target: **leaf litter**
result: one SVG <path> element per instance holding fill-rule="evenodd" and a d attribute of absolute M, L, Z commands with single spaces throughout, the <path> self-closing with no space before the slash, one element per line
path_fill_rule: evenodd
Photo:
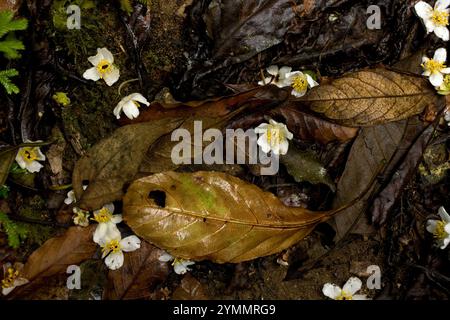
<path fill-rule="evenodd" d="M 119 231 L 141 237 L 140 249 L 126 253 L 120 269 L 105 271 L 105 278 L 90 279 L 88 298 L 119 299 L 229 299 L 321 299 L 321 286 L 326 282 L 343 282 L 352 275 L 364 276 L 367 265 L 380 265 L 386 276 L 382 294 L 372 291 L 371 296 L 445 297 L 448 258 L 431 248 L 431 241 L 423 232 L 427 217 L 449 204 L 443 195 L 448 193 L 448 128 L 442 117 L 446 102 L 418 72 L 411 58 L 438 46 L 424 36 L 408 2 L 376 1 L 386 12 L 381 30 L 366 29 L 365 3 L 309 1 L 210 1 L 188 1 L 181 6 L 177 1 L 152 1 L 152 6 L 133 2 L 130 15 L 109 4 L 100 13 L 108 19 L 88 23 L 89 38 L 77 33 L 40 38 L 48 17 L 52 17 L 51 28 L 58 30 L 61 4 L 37 6 L 28 2 L 29 16 L 37 21 L 35 33 L 41 45 L 32 44 L 38 63 L 32 65 L 25 57 L 20 76 L 24 85 L 19 100 L 10 100 L 18 109 L 0 110 L 16 121 L 1 121 L 0 180 L 12 190 L 0 203 L 12 220 L 50 225 L 59 235 L 25 251 L 33 254 L 21 254 L 21 249 L 11 251 L 0 236 L 0 263 L 24 261 L 23 275 L 30 283 L 16 288 L 8 298 L 70 298 L 64 282 L 67 266 L 83 264 L 89 269 L 99 263 L 102 249 L 91 240 L 96 226 L 67 228 L 73 219 L 55 220 L 70 214 L 74 208 L 93 211 L 113 202 L 125 219 Z M 192 135 L 195 121 L 202 121 L 204 130 L 251 129 L 272 119 L 285 124 L 293 136 L 287 154 L 281 156 L 279 172 L 273 176 L 261 176 L 259 164 L 183 165 L 171 163 L 171 152 L 176 143 L 171 136 L 174 129 L 185 129 Z M 116 87 L 101 87 L 82 79 L 83 62 L 96 50 L 99 30 L 107 30 L 100 43 L 110 48 L 121 71 L 122 92 L 142 92 L 151 103 L 141 108 L 139 118 L 115 120 L 111 112 L 118 99 Z M 269 85 L 257 86 L 268 66 L 291 66 L 293 70 L 310 70 L 321 84 L 299 98 L 290 95 L 291 89 Z M 51 157 L 42 171 L 27 178 L 31 184 L 20 182 L 25 174 L 13 164 L 18 148 L 26 146 L 16 141 L 41 138 L 53 145 L 40 147 Z M 47 219 L 24 217 L 17 209 L 31 191 L 47 204 Z M 184 276 L 174 274 L 170 265 L 159 260 L 165 251 L 180 259 L 196 261 Z M 438 179 L 430 176 L 429 150 L 436 150 L 438 145 L 442 154 Z M 71 102 L 65 106 L 56 105 L 51 96 L 57 92 L 66 92 Z M 62 203 L 72 186 L 77 201 L 69 205 Z M 61 128 L 63 140 L 49 141 L 56 128 Z M 100 11 L 96 4 L 85 8 L 94 16 Z M 387 281 L 405 283 L 404 287 L 391 287 Z M 414 257 L 426 252 L 429 263 Z"/>

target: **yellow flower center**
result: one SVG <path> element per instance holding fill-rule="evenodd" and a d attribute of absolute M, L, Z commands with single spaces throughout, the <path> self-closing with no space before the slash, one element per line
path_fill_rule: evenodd
<path fill-rule="evenodd" d="M 111 240 L 110 242 L 106 243 L 102 249 L 103 253 L 107 253 L 111 252 L 113 253 L 117 253 L 121 251 L 121 248 L 119 240 Z"/>
<path fill-rule="evenodd" d="M 439 72 L 446 67 L 444 64 L 444 62 L 439 62 L 435 60 L 431 59 L 424 63 L 426 64 L 421 66 L 423 67 L 423 68 L 430 71 L 433 74 Z"/>
<path fill-rule="evenodd" d="M 112 67 L 112 64 L 106 60 L 104 59 L 100 61 L 97 66 L 97 70 L 100 74 L 102 77 L 105 74 L 110 72 Z"/>
<path fill-rule="evenodd" d="M 337 300 L 353 300 L 353 299 L 352 295 L 342 290 L 340 295 L 335 299 Z"/>
<path fill-rule="evenodd" d="M 98 222 L 99 223 L 104 223 L 109 222 L 112 218 L 112 214 L 107 208 L 103 207 L 103 208 L 98 211 L 99 212 L 94 213 L 94 220 Z"/>
<path fill-rule="evenodd" d="M 436 228 L 433 234 L 434 237 L 438 240 L 442 240 L 448 237 L 448 233 L 445 231 L 445 227 L 446 223 L 443 221 L 438 221 L 436 225 Z"/>
<path fill-rule="evenodd" d="M 38 159 L 38 152 L 36 147 L 24 147 L 19 150 L 19 154 L 23 159 L 25 162 L 30 163 Z"/>
<path fill-rule="evenodd" d="M 292 86 L 295 91 L 302 92 L 306 90 L 308 85 L 308 83 L 305 75 L 297 75 L 293 80 Z"/>
<path fill-rule="evenodd" d="M 282 140 L 286 139 L 285 138 L 285 134 L 284 131 L 280 129 L 277 125 L 271 125 L 269 124 L 267 128 L 267 140 L 270 146 L 275 146 L 280 144 Z"/>
<path fill-rule="evenodd" d="M 431 19 L 435 25 L 440 26 L 446 26 L 449 24 L 448 20 L 449 14 L 443 11 L 435 10 L 433 10 L 432 14 Z"/>
<path fill-rule="evenodd" d="M 173 263 L 172 261 L 172 266 L 174 266 L 178 264 L 183 264 L 183 263 L 188 260 L 186 260 L 182 258 L 174 258 Z"/>
<path fill-rule="evenodd" d="M 14 286 L 14 282 L 15 280 L 19 275 L 19 271 L 12 268 L 8 268 L 7 271 L 7 273 L 2 281 L 2 288 L 9 288 L 13 286 Z"/>

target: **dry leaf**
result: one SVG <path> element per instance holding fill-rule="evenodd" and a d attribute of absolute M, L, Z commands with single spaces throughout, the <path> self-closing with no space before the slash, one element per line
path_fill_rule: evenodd
<path fill-rule="evenodd" d="M 427 106 L 432 105 L 440 106 L 443 102 L 443 98 L 438 96 L 433 88 L 424 77 L 377 68 L 350 73 L 340 78 L 334 79 L 330 83 L 321 85 L 312 89 L 308 95 L 300 99 L 301 103 L 307 105 L 310 109 L 344 125 L 355 126 L 366 126 L 401 120 L 421 113 Z"/>
<path fill-rule="evenodd" d="M 152 292 L 156 286 L 165 280 L 169 273 L 169 268 L 167 263 L 158 261 L 158 258 L 165 252 L 142 240 L 140 249 L 126 254 L 123 266 L 117 270 L 110 270 L 108 275 L 109 283 L 104 293 L 103 298 L 108 300 L 127 299 L 141 299 L 151 296 Z"/>
<path fill-rule="evenodd" d="M 355 137 L 358 132 L 358 128 L 342 126 L 318 117 L 307 113 L 294 106 L 287 106 L 275 109 L 271 114 L 282 116 L 285 120 L 286 125 L 288 126 L 289 130 L 293 132 L 295 136 L 304 141 L 312 141 L 324 144 L 334 141 L 345 142 Z"/>
<path fill-rule="evenodd" d="M 85 228 L 79 227 L 70 227 L 63 235 L 47 240 L 41 247 L 34 251 L 28 259 L 22 271 L 22 276 L 31 282 L 23 287 L 16 288 L 13 292 L 13 297 L 19 296 L 33 289 L 34 286 L 39 284 L 47 278 L 58 274 L 65 273 L 69 265 L 78 265 L 85 260 L 93 257 L 98 247 L 93 241 L 93 233 L 96 226 L 93 225 Z"/>
<path fill-rule="evenodd" d="M 207 300 L 210 298 L 206 294 L 204 289 L 201 283 L 194 277 L 189 273 L 182 278 L 180 286 L 173 292 L 172 298 L 174 300 Z"/>
<path fill-rule="evenodd" d="M 277 197 L 235 177 L 218 172 L 198 172 L 191 174 L 185 173 L 165 172 L 139 179 L 130 186 L 123 200 L 123 209 L 124 219 L 136 234 L 159 247 L 164 249 L 174 256 L 194 260 L 208 259 L 220 263 L 231 262 L 236 263 L 279 252 L 295 243 L 310 233 L 317 224 L 327 219 L 333 212 L 314 212 L 301 208 L 285 207 Z"/>
<path fill-rule="evenodd" d="M 89 150 L 76 164 L 73 173 L 73 185 L 77 199 L 80 199 L 79 206 L 85 209 L 93 210 L 99 208 L 106 203 L 121 199 L 123 195 L 123 186 L 134 179 L 143 158 L 149 146 L 162 136 L 174 129 L 182 123 L 182 119 L 178 118 L 171 119 L 169 118 L 150 122 L 126 126 L 118 129 L 109 137 L 101 141 Z M 82 186 L 87 184 L 88 187 L 84 192 Z"/>
<path fill-rule="evenodd" d="M 384 125 L 362 128 L 357 138 L 353 144 L 343 173 L 338 183 L 336 196 L 334 200 L 333 207 L 338 207 L 352 199 L 363 190 L 367 188 L 376 176 L 378 176 L 378 182 L 374 185 L 372 190 L 368 192 L 367 197 L 375 193 L 385 177 L 389 177 L 393 172 L 399 160 L 403 158 L 409 147 L 416 139 L 423 129 L 424 125 L 415 117 L 393 123 L 388 123 Z M 338 238 L 344 236 L 351 227 L 353 233 L 366 234 L 371 233 L 374 229 L 367 223 L 367 217 L 361 214 L 367 211 L 367 205 L 363 200 L 361 202 L 345 210 L 335 217 Z M 383 174 L 380 174 L 380 167 Z"/>

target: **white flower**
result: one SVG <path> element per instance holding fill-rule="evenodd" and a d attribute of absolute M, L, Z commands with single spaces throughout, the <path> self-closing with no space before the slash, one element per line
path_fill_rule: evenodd
<path fill-rule="evenodd" d="M 112 203 L 106 205 L 98 210 L 94 211 L 94 220 L 98 222 L 98 225 L 94 233 L 93 237 L 93 241 L 98 244 L 104 243 L 105 239 L 115 239 L 120 237 L 120 232 L 116 225 L 122 221 L 122 215 L 118 214 L 113 216 L 114 209 L 114 205 Z"/>
<path fill-rule="evenodd" d="M 449 31 L 447 28 L 449 16 L 449 9 L 447 8 L 450 4 L 450 0 L 439 0 L 435 2 L 434 8 L 427 3 L 423 1 L 416 3 L 414 7 L 417 15 L 421 18 L 423 22 L 428 33 L 434 32 L 436 36 L 440 38 L 445 41 L 449 41 Z"/>
<path fill-rule="evenodd" d="M 291 72 L 292 68 L 285 66 L 280 69 L 276 65 L 272 65 L 265 70 L 272 76 L 267 78 L 263 81 L 259 81 L 258 84 L 260 85 L 273 84 L 280 88 L 292 86 L 293 90 L 292 90 L 291 94 L 297 97 L 303 96 L 307 91 L 308 87 L 311 88 L 317 86 L 318 84 L 311 76 L 300 71 Z"/>
<path fill-rule="evenodd" d="M 41 151 L 39 147 L 21 147 L 18 152 L 15 159 L 18 164 L 21 168 L 26 170 L 32 173 L 39 172 L 44 166 L 37 161 L 45 161 L 46 159 L 45 155 Z M 26 143 L 32 143 L 32 141 L 27 140 Z M 40 140 L 35 142 L 41 142 Z"/>
<path fill-rule="evenodd" d="M 108 49 L 104 48 L 97 48 L 97 55 L 89 57 L 88 60 L 94 67 L 91 68 L 85 71 L 82 77 L 89 80 L 98 81 L 99 79 L 103 79 L 109 87 L 119 80 L 120 74 L 119 70 L 114 64 L 114 58 L 112 54 Z"/>
<path fill-rule="evenodd" d="M 67 197 L 65 198 L 64 203 L 67 205 L 69 205 L 73 203 L 76 203 L 76 199 L 75 194 L 73 190 L 72 190 L 67 193 Z M 83 190 L 86 190 L 88 186 L 87 185 L 83 185 Z"/>
<path fill-rule="evenodd" d="M 369 300 L 365 295 L 355 295 L 355 293 L 361 289 L 362 283 L 360 279 L 356 277 L 351 277 L 345 284 L 342 290 L 339 286 L 330 283 L 326 283 L 323 287 L 322 291 L 324 295 L 334 300 Z"/>
<path fill-rule="evenodd" d="M 105 262 L 109 269 L 114 270 L 120 268 L 123 264 L 124 260 L 124 256 L 123 252 L 129 252 L 134 251 L 140 247 L 141 242 L 139 238 L 134 235 L 121 239 L 120 233 L 118 237 L 110 238 L 103 238 L 101 242 L 99 243 L 102 247 L 102 259 L 106 257 Z"/>
<path fill-rule="evenodd" d="M 150 104 L 144 96 L 139 93 L 134 93 L 125 97 L 118 103 L 113 112 L 117 119 L 120 119 L 120 113 L 123 111 L 128 118 L 131 119 L 137 118 L 139 114 L 139 108 L 140 106 L 138 102 L 139 102 L 146 105 L 147 107 Z"/>
<path fill-rule="evenodd" d="M 76 207 L 74 207 L 73 210 L 74 215 L 73 218 L 74 224 L 83 227 L 85 227 L 89 226 L 89 220 L 90 214 L 89 212 Z"/>
<path fill-rule="evenodd" d="M 436 241 L 436 244 L 442 249 L 446 248 L 450 242 L 450 216 L 443 207 L 440 207 L 438 213 L 442 220 L 428 220 L 426 228 L 428 232 L 432 233 Z"/>
<path fill-rule="evenodd" d="M 287 76 L 287 78 L 291 81 L 291 85 L 293 89 L 291 93 L 293 95 L 296 97 L 301 97 L 305 95 L 308 89 L 308 88 L 312 88 L 319 85 L 309 74 L 304 74 L 304 73 L 300 71 L 296 71 L 294 72 L 290 72 Z"/>
<path fill-rule="evenodd" d="M 264 81 L 259 81 L 258 84 L 260 85 L 273 84 L 280 88 L 290 86 L 292 82 L 290 80 L 287 76 L 291 72 L 292 68 L 287 66 L 285 66 L 280 69 L 275 65 L 273 65 L 269 67 L 265 70 L 272 76 L 264 79 Z"/>
<path fill-rule="evenodd" d="M 433 59 L 428 59 L 430 58 L 424 56 L 422 59 L 422 65 L 421 65 L 424 70 L 422 74 L 423 76 L 427 76 L 433 86 L 438 87 L 442 85 L 444 81 L 444 74 L 450 74 L 450 68 L 447 68 L 445 64 L 447 56 L 446 48 L 438 48 L 435 52 Z"/>
<path fill-rule="evenodd" d="M 3 265 L 3 272 L 4 276 L 1 282 L 2 294 L 6 296 L 15 288 L 26 284 L 30 281 L 20 276 L 20 273 L 23 268 L 23 264 L 19 263 L 15 263 L 13 268 L 10 262 Z"/>
<path fill-rule="evenodd" d="M 289 140 L 293 138 L 293 134 L 288 130 L 285 124 L 279 123 L 271 119 L 269 123 L 265 123 L 261 124 L 255 129 L 255 133 L 261 134 L 256 143 L 262 148 L 263 152 L 267 153 L 270 151 L 277 155 L 283 155 L 287 153 L 289 146 Z"/>
<path fill-rule="evenodd" d="M 172 264 L 174 268 L 175 273 L 180 274 L 184 274 L 189 271 L 191 270 L 188 266 L 195 264 L 195 262 L 188 260 L 187 260 L 180 258 L 175 258 L 171 255 L 167 253 L 164 253 L 157 259 L 162 262 L 166 262 L 173 261 Z"/>

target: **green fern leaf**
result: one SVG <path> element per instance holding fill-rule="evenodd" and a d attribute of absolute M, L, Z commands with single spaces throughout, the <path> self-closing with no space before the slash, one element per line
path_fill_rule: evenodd
<path fill-rule="evenodd" d="M 12 31 L 24 30 L 27 28 L 28 24 L 27 20 L 23 18 L 13 20 L 14 16 L 14 12 L 7 10 L 0 12 L 0 38 Z"/>
<path fill-rule="evenodd" d="M 19 89 L 15 84 L 11 82 L 10 78 L 18 75 L 19 74 L 17 70 L 15 69 L 6 69 L 8 70 L 4 70 L 0 71 L 0 82 L 3 86 L 8 94 L 15 94 L 19 93 Z"/>

